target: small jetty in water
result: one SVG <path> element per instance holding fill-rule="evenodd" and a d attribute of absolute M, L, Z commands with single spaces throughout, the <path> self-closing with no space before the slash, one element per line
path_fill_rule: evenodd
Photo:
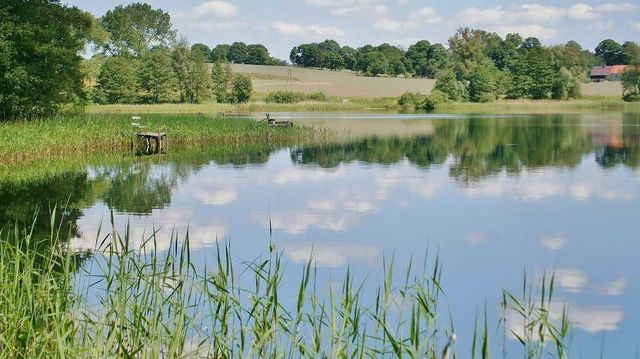
<path fill-rule="evenodd" d="M 167 148 L 168 143 L 167 138 L 167 134 L 164 128 L 159 129 L 157 132 L 149 131 L 146 126 L 142 126 L 139 122 L 132 122 L 131 126 L 132 125 L 136 131 L 136 136 L 139 142 L 141 142 L 143 146 L 142 153 L 147 154 L 154 154 L 165 153 Z M 138 116 L 133 116 L 131 121 L 140 121 L 141 118 Z"/>
<path fill-rule="evenodd" d="M 269 113 L 267 113 L 265 118 L 258 122 L 267 122 L 268 126 L 272 126 L 293 127 L 294 125 L 293 121 L 287 120 L 277 120 L 271 117 Z"/>

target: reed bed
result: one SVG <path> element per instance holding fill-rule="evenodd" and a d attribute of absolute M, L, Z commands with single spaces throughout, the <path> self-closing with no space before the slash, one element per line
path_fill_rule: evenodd
<path fill-rule="evenodd" d="M 50 157 L 81 153 L 101 153 L 119 151 L 129 148 L 135 139 L 135 131 L 131 125 L 131 117 L 124 115 L 79 115 L 68 117 L 59 117 L 39 120 L 0 122 L 0 158 L 3 162 L 28 160 L 36 158 Z M 236 145 L 261 143 L 286 144 L 293 145 L 322 135 L 311 129 L 303 127 L 285 128 L 272 128 L 249 119 L 218 118 L 195 114 L 178 116 L 162 115 L 148 115 L 143 117 L 141 123 L 146 126 L 148 131 L 167 131 L 169 143 L 171 147 L 202 143 L 221 145 Z"/>
<path fill-rule="evenodd" d="M 128 228 L 122 235 L 113 230 L 96 238 L 96 249 L 92 256 L 72 252 L 66 243 L 60 243 L 60 228 L 52 219 L 50 236 L 37 239 L 29 229 L 5 228 L 0 234 L 0 358 L 77 357 L 176 358 L 194 357 L 217 358 L 452 358 L 456 356 L 454 322 L 442 314 L 442 264 L 438 256 L 425 255 L 422 266 L 410 261 L 402 273 L 396 273 L 397 267 L 392 256 L 385 257 L 382 263 L 382 275 L 373 295 L 366 294 L 364 281 L 358 281 L 348 268 L 340 281 L 329 280 L 328 296 L 321 294 L 319 274 L 311 256 L 296 278 L 287 277 L 282 253 L 272 243 L 264 254 L 248 261 L 235 260 L 229 245 L 217 245 L 213 260 L 202 269 L 197 269 L 191 259 L 188 233 L 183 237 L 173 233 L 169 250 L 162 252 L 155 251 L 156 235 L 152 233 L 139 248 L 130 248 Z M 503 310 L 516 310 L 523 315 L 532 336 L 521 337 L 528 358 L 548 357 L 545 350 L 532 351 L 532 347 L 547 348 L 546 338 L 553 337 L 558 348 L 557 357 L 566 358 L 562 333 L 569 331 L 565 320 L 559 329 L 544 315 L 553 293 L 553 279 L 542 282 L 542 303 L 530 299 L 536 289 L 525 283 L 524 298 L 504 293 Z M 485 310 L 484 319 L 473 338 L 472 357 L 490 358 L 490 332 Z M 287 287 L 294 288 L 292 295 L 283 289 Z"/>

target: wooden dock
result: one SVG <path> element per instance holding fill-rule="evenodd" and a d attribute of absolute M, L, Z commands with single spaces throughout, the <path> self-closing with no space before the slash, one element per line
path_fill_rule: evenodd
<path fill-rule="evenodd" d="M 144 146 L 144 153 L 165 153 L 167 146 L 167 132 L 138 132 L 136 135 L 139 140 L 141 140 Z"/>

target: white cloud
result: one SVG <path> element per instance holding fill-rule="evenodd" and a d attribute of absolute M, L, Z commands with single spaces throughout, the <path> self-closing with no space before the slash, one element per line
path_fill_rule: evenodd
<path fill-rule="evenodd" d="M 212 1 L 210 2 L 203 3 L 194 8 L 191 12 L 194 16 L 201 17 L 211 16 L 220 17 L 234 17 L 237 13 L 237 8 L 235 5 L 222 1 Z"/>
<path fill-rule="evenodd" d="M 585 274 L 579 270 L 571 269 L 557 269 L 552 273 L 554 273 L 556 282 L 564 289 L 569 292 L 573 293 L 577 293 L 581 292 L 583 288 L 586 284 L 588 280 Z"/>
<path fill-rule="evenodd" d="M 564 237 L 555 235 L 557 236 L 552 236 L 541 238 L 540 243 L 543 247 L 548 249 L 552 251 L 556 251 L 562 249 L 565 245 L 567 241 Z"/>
<path fill-rule="evenodd" d="M 566 307 L 568 311 L 568 321 L 576 328 L 581 329 L 592 334 L 604 331 L 613 331 L 617 330 L 624 317 L 624 312 L 616 307 L 584 306 L 574 305 L 560 301 L 553 301 L 548 308 L 548 316 L 552 323 L 559 325 Z M 524 338 L 526 322 L 522 316 L 516 311 L 510 309 L 505 312 L 505 326 L 508 330 L 508 335 L 510 339 L 517 340 L 516 335 Z M 530 339 L 534 341 L 538 341 L 538 333 L 535 333 Z M 547 331 L 544 336 L 551 336 Z M 535 307 L 539 307 L 539 303 L 535 303 Z"/>
<path fill-rule="evenodd" d="M 337 37 L 345 35 L 345 31 L 336 27 L 315 25 L 310 25 L 304 26 L 297 23 L 289 23 L 282 21 L 276 21 L 270 27 L 284 35 L 306 37 Z"/>
<path fill-rule="evenodd" d="M 568 14 L 569 18 L 576 20 L 591 20 L 598 19 L 599 15 L 592 6 L 582 3 L 578 3 L 571 6 L 568 10 Z"/>
<path fill-rule="evenodd" d="M 622 3 L 605 3 L 596 7 L 597 12 L 608 13 L 625 13 L 639 11 L 640 9 L 640 5 L 627 2 Z"/>
<path fill-rule="evenodd" d="M 618 296 L 622 295 L 624 290 L 628 283 L 628 280 L 624 277 L 622 277 L 617 279 L 613 282 L 607 285 L 598 288 L 598 293 L 609 296 Z"/>
<path fill-rule="evenodd" d="M 378 247 L 364 245 L 346 244 L 338 244 L 334 245 L 320 245 L 316 246 L 304 245 L 292 245 L 284 246 L 283 250 L 289 259 L 297 263 L 306 263 L 311 257 L 315 264 L 321 267 L 339 267 L 344 265 L 353 260 L 372 262 L 380 255 L 381 251 Z"/>
<path fill-rule="evenodd" d="M 335 16 L 376 16 L 383 15 L 388 13 L 388 9 L 385 5 L 381 4 L 376 0 L 307 0 L 306 3 L 310 5 L 331 9 L 331 14 Z"/>
<path fill-rule="evenodd" d="M 374 28 L 381 31 L 391 32 L 395 32 L 400 30 L 402 27 L 402 22 L 391 19 L 383 18 L 385 19 L 380 19 L 374 24 Z"/>
<path fill-rule="evenodd" d="M 203 189 L 198 189 L 194 191 L 195 197 L 205 204 L 209 205 L 220 206 L 229 204 L 233 202 L 238 198 L 238 194 L 236 190 L 232 189 L 221 189 L 210 191 Z"/>
<path fill-rule="evenodd" d="M 339 170 L 335 171 L 331 171 L 322 169 L 299 169 L 294 168 L 290 169 L 284 170 L 275 175 L 274 180 L 275 184 L 281 186 L 293 183 L 298 183 L 304 181 L 311 181 L 318 182 L 341 177 L 343 173 Z M 293 30 L 284 30 L 287 31 L 295 31 Z"/>

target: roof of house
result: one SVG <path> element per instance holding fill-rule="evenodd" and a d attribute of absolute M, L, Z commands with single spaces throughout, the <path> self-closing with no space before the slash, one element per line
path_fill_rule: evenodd
<path fill-rule="evenodd" d="M 593 67 L 591 71 L 591 76 L 607 76 L 615 74 L 619 74 L 623 72 L 627 65 L 614 65 L 610 66 L 601 66 Z"/>

